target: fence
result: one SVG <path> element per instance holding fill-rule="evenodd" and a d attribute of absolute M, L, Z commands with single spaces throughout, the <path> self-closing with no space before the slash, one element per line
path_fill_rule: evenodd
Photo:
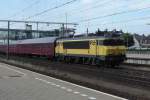
<path fill-rule="evenodd" d="M 128 50 L 126 54 L 127 58 L 127 59 L 126 63 L 135 64 L 149 65 L 150 65 L 150 50 L 148 49 L 144 49 L 146 50 Z"/>

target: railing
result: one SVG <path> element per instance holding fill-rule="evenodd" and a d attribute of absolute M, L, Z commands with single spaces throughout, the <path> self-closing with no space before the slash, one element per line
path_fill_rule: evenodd
<path fill-rule="evenodd" d="M 149 49 L 145 49 L 143 50 L 128 50 L 126 54 L 127 58 L 127 59 L 126 63 L 135 64 L 149 65 L 150 65 L 150 50 Z"/>

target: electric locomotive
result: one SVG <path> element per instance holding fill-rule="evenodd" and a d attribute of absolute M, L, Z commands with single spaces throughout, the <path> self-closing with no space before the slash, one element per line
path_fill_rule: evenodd
<path fill-rule="evenodd" d="M 64 61 L 70 63 L 74 63 L 74 62 L 78 63 L 87 64 L 93 64 L 105 66 L 109 66 L 113 67 L 122 63 L 126 58 L 125 54 L 126 48 L 123 41 L 119 38 L 105 37 L 87 37 L 83 38 L 83 37 L 81 38 L 69 38 L 57 39 L 55 49 L 55 58 L 59 61 Z"/>

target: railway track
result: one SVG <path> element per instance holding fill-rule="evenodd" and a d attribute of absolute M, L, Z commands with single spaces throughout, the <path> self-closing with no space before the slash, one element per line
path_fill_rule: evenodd
<path fill-rule="evenodd" d="M 122 89 L 117 91 L 117 93 L 112 89 L 113 90 L 108 90 L 110 89 L 106 87 L 106 89 L 102 87 L 101 88 L 101 83 L 98 82 L 101 80 L 105 81 L 109 83 L 114 83 L 120 85 L 120 84 L 129 87 L 136 88 L 146 91 L 150 91 L 150 71 L 139 70 L 131 69 L 125 67 L 111 68 L 98 67 L 94 65 L 89 65 L 73 64 L 69 64 L 57 62 L 51 62 L 48 60 L 44 58 L 37 59 L 37 57 L 27 58 L 29 57 L 14 57 L 14 56 L 10 58 L 20 62 L 27 63 L 34 65 L 38 67 L 40 66 L 45 68 L 48 71 L 61 72 L 59 73 L 64 72 L 63 76 L 57 78 L 60 78 L 68 81 L 73 82 L 77 84 L 84 85 L 88 87 L 102 91 L 104 90 L 105 91 L 112 94 L 121 96 L 128 97 L 126 93 L 129 93 L 127 92 L 121 93 Z M 70 78 L 72 78 L 75 76 L 70 77 L 70 76 L 68 77 L 69 79 L 64 78 L 61 77 L 66 77 L 68 73 L 74 75 L 76 75 L 84 77 L 86 82 L 83 81 L 82 78 L 81 79 L 82 81 L 70 80 Z M 35 71 L 51 76 L 51 74 L 46 72 L 46 73 L 39 71 L 33 69 L 34 72 Z M 140 96 L 134 94 L 135 98 L 139 98 Z M 92 83 L 87 83 L 90 79 Z M 130 96 L 133 97 L 131 92 Z M 28 68 L 26 69 L 32 70 Z M 121 92 L 119 93 L 118 91 L 119 91 Z M 96 82 L 98 83 L 93 83 Z M 128 91 L 130 91 L 129 89 Z M 144 100 L 143 98 L 142 100 Z M 55 75 L 54 76 L 55 78 Z"/>
<path fill-rule="evenodd" d="M 147 71 L 134 70 L 126 69 L 122 69 L 116 68 L 118 69 L 106 68 L 94 68 L 90 66 L 86 66 L 88 67 L 81 65 L 77 65 L 75 66 L 79 66 L 81 67 L 76 67 L 72 66 L 71 68 L 75 69 L 79 71 L 80 69 L 81 73 L 86 73 L 86 74 L 94 77 L 101 78 L 101 77 L 106 79 L 114 81 L 115 80 L 116 82 L 116 80 L 120 82 L 120 81 L 127 84 L 128 85 L 134 85 L 143 87 L 148 88 L 150 88 L 150 73 Z"/>
<path fill-rule="evenodd" d="M 48 60 L 42 58 L 38 59 L 34 59 L 37 57 L 30 58 L 26 57 L 27 58 L 21 57 L 12 57 L 12 59 L 14 59 L 29 63 L 34 64 L 32 65 L 37 65 L 47 67 L 51 67 L 53 69 L 57 69 L 55 70 L 61 71 L 61 70 L 76 74 L 85 76 L 93 78 L 99 79 L 101 78 L 106 79 L 110 81 L 116 81 L 121 82 L 128 85 L 134 85 L 146 88 L 150 88 L 150 71 L 140 70 L 138 70 L 126 67 L 121 67 L 122 65 L 120 67 L 114 68 L 110 68 L 98 67 L 94 65 L 89 65 L 73 64 L 69 64 L 57 62 L 51 62 Z"/>

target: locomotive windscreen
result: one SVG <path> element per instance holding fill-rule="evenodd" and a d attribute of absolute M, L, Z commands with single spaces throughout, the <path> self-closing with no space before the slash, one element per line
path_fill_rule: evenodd
<path fill-rule="evenodd" d="M 105 40 L 100 40 L 98 44 L 100 45 L 109 46 L 114 46 L 125 45 L 124 41 L 120 39 L 107 39 Z"/>

